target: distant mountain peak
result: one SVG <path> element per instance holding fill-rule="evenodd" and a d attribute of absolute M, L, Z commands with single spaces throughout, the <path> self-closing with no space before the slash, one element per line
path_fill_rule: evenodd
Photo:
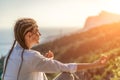
<path fill-rule="evenodd" d="M 99 14 L 99 16 L 120 16 L 120 14 L 118 14 L 106 11 L 101 11 Z"/>
<path fill-rule="evenodd" d="M 85 30 L 88 30 L 92 28 L 106 24 L 111 24 L 112 23 L 119 22 L 120 20 L 120 14 L 117 14 L 105 11 L 101 11 L 98 15 L 93 16 L 89 16 L 86 20 L 84 27 Z"/>

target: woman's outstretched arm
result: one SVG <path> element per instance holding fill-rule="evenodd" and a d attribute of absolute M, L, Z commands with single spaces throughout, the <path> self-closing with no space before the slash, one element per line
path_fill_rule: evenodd
<path fill-rule="evenodd" d="M 108 57 L 102 56 L 100 59 L 95 61 L 96 62 L 90 63 L 78 63 L 77 66 L 77 71 L 79 71 L 83 69 L 88 69 L 99 68 L 105 66 L 108 60 Z"/>

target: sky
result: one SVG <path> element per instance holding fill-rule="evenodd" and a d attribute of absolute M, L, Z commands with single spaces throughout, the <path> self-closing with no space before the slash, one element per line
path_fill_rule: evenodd
<path fill-rule="evenodd" d="M 16 20 L 20 18 L 28 17 L 32 18 L 36 20 L 38 25 L 41 27 L 47 28 L 50 27 L 81 27 L 81 29 L 84 25 L 85 21 L 88 16 L 97 15 L 103 10 L 105 10 L 111 12 L 120 14 L 119 7 L 119 0 L 0 0 L 0 29 L 8 29 L 14 26 Z"/>

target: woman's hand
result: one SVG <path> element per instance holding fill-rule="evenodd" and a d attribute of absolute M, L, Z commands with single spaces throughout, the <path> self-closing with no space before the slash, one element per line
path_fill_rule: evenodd
<path fill-rule="evenodd" d="M 105 66 L 108 60 L 108 57 L 106 56 L 101 56 L 101 58 L 92 63 L 83 63 L 77 64 L 77 71 L 79 71 L 83 69 L 89 69 L 100 68 Z"/>
<path fill-rule="evenodd" d="M 99 60 L 98 60 L 93 63 L 97 66 L 95 67 L 102 67 L 106 65 L 109 59 L 109 56 L 108 56 L 102 55 L 104 56 L 101 56 Z"/>
<path fill-rule="evenodd" d="M 49 50 L 50 51 L 46 53 L 45 56 L 45 57 L 53 59 L 54 57 L 54 56 L 53 52 Z"/>
<path fill-rule="evenodd" d="M 107 60 L 108 60 L 108 56 L 101 56 L 100 61 L 101 64 L 106 64 Z"/>

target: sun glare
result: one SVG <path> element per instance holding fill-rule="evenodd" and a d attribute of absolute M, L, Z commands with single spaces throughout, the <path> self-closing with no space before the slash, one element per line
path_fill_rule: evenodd
<path fill-rule="evenodd" d="M 106 3 L 106 4 L 103 8 L 108 11 L 115 13 L 120 14 L 120 1 L 118 0 L 107 0 Z"/>

